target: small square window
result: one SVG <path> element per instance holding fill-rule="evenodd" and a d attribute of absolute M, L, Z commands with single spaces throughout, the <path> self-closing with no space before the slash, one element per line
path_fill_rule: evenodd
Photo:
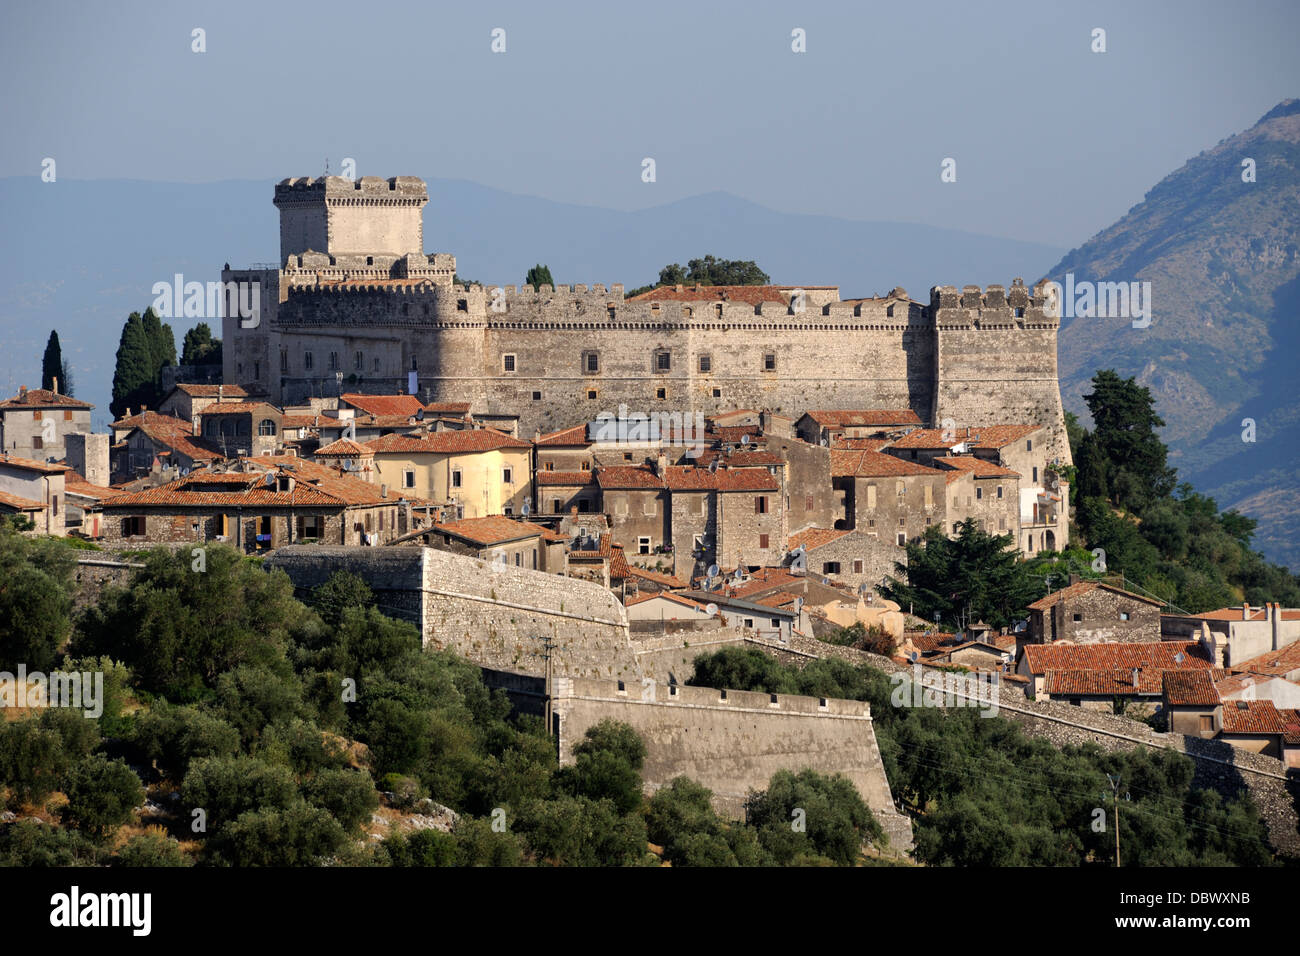
<path fill-rule="evenodd" d="M 721 392 L 720 388 L 713 388 L 712 393 L 712 397 L 717 398 L 721 398 Z"/>
<path fill-rule="evenodd" d="M 503 354 L 503 371 L 506 373 L 514 373 L 516 370 L 516 358 L 515 354 Z"/>
<path fill-rule="evenodd" d="M 661 387 L 656 389 L 656 398 L 659 400 L 665 400 L 667 396 L 667 392 L 666 388 Z"/>
<path fill-rule="evenodd" d="M 598 394 L 596 389 L 588 389 L 586 392 L 586 396 L 587 400 L 596 400 Z"/>
<path fill-rule="evenodd" d="M 764 371 L 776 371 L 776 354 L 773 352 L 768 352 L 763 354 L 763 365 Z"/>
<path fill-rule="evenodd" d="M 541 391 L 533 391 L 531 397 L 532 401 L 536 402 L 541 400 L 542 396 Z"/>
<path fill-rule="evenodd" d="M 1120 621 L 1129 621 L 1130 617 L 1129 613 L 1121 611 L 1119 614 Z"/>
<path fill-rule="evenodd" d="M 1072 616 L 1072 621 L 1077 623 L 1083 620 L 1082 613 L 1073 613 Z"/>
<path fill-rule="evenodd" d="M 647 555 L 651 553 L 651 538 L 643 536 L 638 538 L 638 553 L 642 555 Z"/>
<path fill-rule="evenodd" d="M 666 350 L 662 350 L 655 353 L 655 371 L 661 373 L 671 371 L 671 354 Z"/>

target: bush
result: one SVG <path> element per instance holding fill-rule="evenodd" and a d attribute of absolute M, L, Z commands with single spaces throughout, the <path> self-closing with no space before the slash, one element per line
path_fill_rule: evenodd
<path fill-rule="evenodd" d="M 208 853 L 215 861 L 234 866 L 291 866 L 318 865 L 338 850 L 348 839 L 339 823 L 324 810 L 300 803 L 288 808 L 271 808 L 247 811 L 215 834 L 209 842 Z"/>
<path fill-rule="evenodd" d="M 16 806 L 26 803 L 41 804 L 56 790 L 71 761 L 65 749 L 59 732 L 41 724 L 37 719 L 28 718 L 11 723 L 0 723 L 0 781 L 10 789 L 10 802 Z"/>
<path fill-rule="evenodd" d="M 192 706 L 175 706 L 163 701 L 136 720 L 133 734 L 135 742 L 150 759 L 161 763 L 171 778 L 178 781 L 183 779 L 192 760 L 209 757 L 232 757 L 240 751 L 239 732 L 231 725 Z"/>
<path fill-rule="evenodd" d="M 183 853 L 177 841 L 163 834 L 154 832 L 147 832 L 131 838 L 122 848 L 113 860 L 116 865 L 124 867 L 184 867 L 193 865 L 193 861 Z"/>
<path fill-rule="evenodd" d="M 325 770 L 318 773 L 303 785 L 302 792 L 307 802 L 330 812 L 345 830 L 351 832 L 370 817 L 379 804 L 379 797 L 369 773 L 349 770 Z"/>
<path fill-rule="evenodd" d="M 282 766 L 270 764 L 257 758 L 240 756 L 194 759 L 180 789 L 183 803 L 186 808 L 200 808 L 204 810 L 209 828 L 219 827 L 232 822 L 246 811 L 265 809 L 284 809 L 299 802 L 297 783 L 291 771 Z"/>
<path fill-rule="evenodd" d="M 121 825 L 132 819 L 134 809 L 142 805 L 145 799 L 145 792 L 140 780 L 122 760 L 110 760 L 96 754 L 79 762 L 71 769 L 65 791 L 69 803 L 62 810 L 63 820 L 95 839 L 100 839 Z"/>

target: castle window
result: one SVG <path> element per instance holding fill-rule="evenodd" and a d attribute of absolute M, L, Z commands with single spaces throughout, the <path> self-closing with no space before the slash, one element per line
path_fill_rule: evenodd
<path fill-rule="evenodd" d="M 714 398 L 721 398 L 721 392 L 720 388 L 715 388 L 711 391 Z"/>
<path fill-rule="evenodd" d="M 338 353 L 335 351 L 331 351 L 329 358 L 329 367 L 330 371 L 338 371 L 340 367 Z"/>
<path fill-rule="evenodd" d="M 597 352 L 583 352 L 583 367 L 586 374 L 595 374 L 599 372 L 599 357 Z"/>
<path fill-rule="evenodd" d="M 719 303 L 715 305 L 715 313 L 717 318 L 720 319 L 723 317 L 723 303 Z"/>
<path fill-rule="evenodd" d="M 1032 468 L 1032 480 L 1035 485 L 1038 481 L 1038 469 L 1036 466 Z"/>
<path fill-rule="evenodd" d="M 364 368 L 364 359 L 362 351 L 356 351 L 354 357 L 354 366 L 357 371 L 362 371 Z"/>
<path fill-rule="evenodd" d="M 416 356 L 412 355 L 411 360 L 410 371 L 418 371 L 418 364 Z"/>
<path fill-rule="evenodd" d="M 1072 621 L 1076 623 L 1082 622 L 1083 618 L 1081 613 L 1073 613 L 1072 616 Z"/>
<path fill-rule="evenodd" d="M 373 257 L 371 256 L 367 256 L 366 263 L 369 266 L 373 265 Z"/>
<path fill-rule="evenodd" d="M 374 371 L 379 372 L 381 368 L 381 360 L 379 357 L 375 357 L 373 364 Z"/>
<path fill-rule="evenodd" d="M 313 355 L 311 351 L 304 351 L 304 370 L 310 370 L 313 368 Z"/>
<path fill-rule="evenodd" d="M 533 391 L 531 397 L 534 402 L 541 400 L 542 396 L 541 391 Z"/>
<path fill-rule="evenodd" d="M 1121 611 L 1119 614 L 1119 619 L 1122 621 L 1128 621 L 1130 618 L 1129 613 Z"/>
<path fill-rule="evenodd" d="M 856 574 L 863 574 L 863 559 L 853 559 L 853 572 Z"/>
<path fill-rule="evenodd" d="M 651 553 L 651 537 L 642 536 L 638 538 L 638 554 L 647 555 Z"/>
<path fill-rule="evenodd" d="M 42 436 L 33 436 L 32 443 L 33 441 L 33 448 L 38 450 L 43 449 L 43 440 Z"/>
<path fill-rule="evenodd" d="M 589 471 L 591 468 L 591 463 L 587 461 L 582 461 L 580 464 L 580 471 Z"/>
<path fill-rule="evenodd" d="M 805 498 L 805 511 L 810 511 L 814 510 L 814 496 L 808 494 Z"/>
<path fill-rule="evenodd" d="M 607 307 L 607 312 L 609 320 L 614 320 L 616 317 L 616 312 L 615 307 L 611 305 Z"/>
<path fill-rule="evenodd" d="M 146 518 L 143 516 L 132 516 L 123 518 L 122 527 L 122 536 L 127 537 L 144 536 L 146 532 Z"/>
<path fill-rule="evenodd" d="M 1033 444 L 1032 439 L 1026 439 L 1026 451 L 1033 451 Z"/>
<path fill-rule="evenodd" d="M 764 514 L 768 513 L 768 500 L 766 496 L 757 496 L 754 498 L 755 510 L 755 514 Z"/>
<path fill-rule="evenodd" d="M 977 500 L 982 500 L 982 494 L 984 489 L 977 487 L 975 496 Z"/>
<path fill-rule="evenodd" d="M 1004 496 L 1004 491 L 1003 486 L 999 484 L 997 487 L 997 498 L 1001 500 Z"/>
<path fill-rule="evenodd" d="M 289 362 L 287 349 L 280 349 L 280 371 L 286 374 L 289 370 Z"/>
<path fill-rule="evenodd" d="M 659 400 L 665 400 L 667 396 L 667 392 L 666 388 L 661 387 L 656 389 L 656 398 Z"/>
<path fill-rule="evenodd" d="M 763 370 L 770 372 L 776 370 L 776 354 L 773 352 L 766 352 L 763 356 Z"/>
<path fill-rule="evenodd" d="M 274 421 L 270 419 L 264 419 L 259 422 L 258 430 L 258 434 L 262 436 L 274 436 L 276 433 L 276 426 Z"/>
<path fill-rule="evenodd" d="M 503 371 L 507 373 L 514 373 L 516 370 L 516 358 L 515 354 L 503 354 Z"/>
<path fill-rule="evenodd" d="M 901 532 L 897 534 L 897 546 L 905 546 L 906 542 L 906 537 L 905 533 Z"/>
<path fill-rule="evenodd" d="M 889 305 L 886 310 L 886 315 L 891 318 L 894 317 L 895 311 L 895 305 Z"/>
<path fill-rule="evenodd" d="M 586 392 L 586 398 L 589 400 L 596 400 L 598 396 L 597 389 L 588 389 Z"/>
<path fill-rule="evenodd" d="M 466 312 L 468 311 L 468 304 L 467 299 L 457 299 L 457 311 Z"/>
<path fill-rule="evenodd" d="M 1015 317 L 1019 318 L 1024 316 L 1024 308 L 1015 308 L 1013 313 Z"/>
<path fill-rule="evenodd" d="M 707 354 L 703 354 L 698 357 L 698 368 L 700 373 L 705 374 L 711 373 L 712 369 L 711 355 Z"/>
<path fill-rule="evenodd" d="M 654 357 L 654 368 L 657 373 L 664 373 L 671 370 L 671 361 L 670 352 L 666 350 L 660 350 L 655 352 Z"/>

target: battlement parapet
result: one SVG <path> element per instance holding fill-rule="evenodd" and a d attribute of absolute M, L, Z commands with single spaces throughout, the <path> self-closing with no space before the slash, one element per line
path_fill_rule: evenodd
<path fill-rule="evenodd" d="M 1059 321 L 1048 309 L 1048 296 L 1046 282 L 1039 282 L 1031 290 L 1026 287 L 1022 278 L 1016 278 L 1009 288 L 995 283 L 984 289 L 977 285 L 965 285 L 960 291 L 951 284 L 931 287 L 929 311 L 937 329 L 967 328 L 982 329 L 1004 328 L 1053 329 L 1059 327 Z"/>
<path fill-rule="evenodd" d="M 647 678 L 638 682 L 620 681 L 598 678 L 567 677 L 554 680 L 554 696 L 559 699 L 621 700 L 699 708 L 721 708 L 737 711 L 775 712 L 871 719 L 870 706 L 867 702 L 841 699 L 720 689 L 672 684 L 661 684 Z"/>
<path fill-rule="evenodd" d="M 359 197 L 381 199 L 401 198 L 416 201 L 427 202 L 428 196 L 426 183 L 421 178 L 400 176 L 386 179 L 368 176 L 355 179 L 337 176 L 287 178 L 276 184 L 275 191 L 275 203 L 299 201 L 318 201 L 321 196 L 347 198 Z"/>

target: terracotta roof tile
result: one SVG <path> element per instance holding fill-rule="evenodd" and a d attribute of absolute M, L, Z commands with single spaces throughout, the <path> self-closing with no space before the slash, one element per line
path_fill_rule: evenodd
<path fill-rule="evenodd" d="M 377 453 L 467 453 L 507 449 L 526 449 L 530 447 L 529 443 L 490 428 L 441 431 L 422 436 L 390 434 L 373 439 L 363 443 Z"/>
<path fill-rule="evenodd" d="M 13 397 L 0 402 L 0 410 L 21 409 L 25 408 L 36 409 L 44 407 L 52 407 L 94 409 L 94 405 L 76 399 L 70 396 L 44 389 L 28 389 L 25 393 L 21 392 Z"/>
<path fill-rule="evenodd" d="M 799 531 L 791 535 L 788 540 L 788 549 L 792 550 L 801 546 L 810 551 L 839 539 L 845 535 L 850 534 L 850 530 L 838 530 L 810 527 Z"/>
<path fill-rule="evenodd" d="M 357 458 L 373 457 L 374 452 L 372 448 L 348 439 L 341 438 L 317 449 L 314 455 L 320 457 Z"/>
<path fill-rule="evenodd" d="M 1214 706 L 1220 702 L 1220 696 L 1209 670 L 1188 670 L 1165 671 L 1162 675 L 1163 692 L 1167 703 L 1171 705 L 1194 706 Z"/>
<path fill-rule="evenodd" d="M 934 458 L 936 463 L 951 469 L 970 474 L 979 479 L 994 478 L 1018 478 L 1023 477 L 1018 473 L 1003 467 L 994 462 L 970 456 L 946 456 Z"/>
<path fill-rule="evenodd" d="M 416 396 L 407 394 L 376 395 L 357 393 L 343 393 L 339 398 L 352 407 L 369 415 L 380 416 L 400 416 L 408 418 L 425 409 L 424 405 Z"/>
<path fill-rule="evenodd" d="M 1288 724 L 1293 722 L 1286 719 L 1283 714 L 1279 713 L 1272 701 L 1265 700 L 1243 701 L 1226 701 L 1223 706 L 1223 734 L 1289 734 Z"/>
<path fill-rule="evenodd" d="M 46 506 L 41 502 L 0 490 L 0 506 L 19 511 L 44 511 Z"/>
<path fill-rule="evenodd" d="M 566 471 L 548 471 L 544 470 L 536 473 L 535 482 L 538 486 L 551 486 L 572 487 L 585 486 L 594 483 L 595 479 L 592 470 Z"/>
<path fill-rule="evenodd" d="M 66 464 L 48 463 L 4 453 L 0 455 L 0 465 L 10 466 L 25 471 L 31 471 L 43 474 L 56 474 L 68 472 L 71 470 Z"/>
<path fill-rule="evenodd" d="M 433 529 L 479 544 L 488 546 L 533 537 L 541 537 L 549 534 L 549 529 L 526 521 L 522 521 L 508 516 L 499 515 L 462 519 L 434 524 Z"/>
<path fill-rule="evenodd" d="M 217 398 L 220 393 L 221 398 L 229 397 L 240 398 L 249 395 L 242 386 L 230 384 L 226 385 L 220 385 L 177 383 L 175 389 L 192 397 L 211 398 Z"/>
<path fill-rule="evenodd" d="M 1043 427 L 1038 425 L 996 425 L 955 430 L 946 437 L 942 429 L 918 429 L 895 441 L 891 447 L 907 449 L 931 449 L 950 448 L 958 444 L 967 443 L 973 448 L 1001 448 L 1033 433 Z"/>
<path fill-rule="evenodd" d="M 886 438 L 850 438 L 838 436 L 831 441 L 831 449 L 871 451 L 879 451 L 889 444 L 892 439 Z"/>
<path fill-rule="evenodd" d="M 690 598 L 667 591 L 662 591 L 657 593 L 642 595 L 629 599 L 624 606 L 629 607 L 657 599 L 664 599 L 692 609 L 701 611 L 705 610 L 705 605 Z M 636 576 L 636 570 L 632 568 L 632 574 Z"/>
<path fill-rule="evenodd" d="M 846 450 L 832 449 L 830 453 L 831 457 L 831 477 L 872 477 L 945 476 L 946 472 L 941 471 L 913 462 L 909 462 L 882 452 L 866 450 Z"/>
<path fill-rule="evenodd" d="M 1294 670 L 1300 669 L 1300 642 L 1295 642 L 1275 651 L 1267 651 L 1247 660 L 1232 663 L 1234 670 L 1257 674 L 1282 677 Z"/>
<path fill-rule="evenodd" d="M 588 447 L 591 443 L 586 436 L 587 425 L 580 425 L 539 436 L 534 443 L 537 447 Z"/>
<path fill-rule="evenodd" d="M 1123 589 L 1102 581 L 1086 580 L 1068 586 L 1051 593 L 1029 605 L 1028 610 L 1047 610 L 1059 603 L 1076 599 L 1098 588 L 1102 588 L 1111 592 L 1127 598 L 1160 607 L 1164 606 L 1162 602 L 1129 592 Z"/>
<path fill-rule="evenodd" d="M 612 466 L 599 468 L 597 472 L 597 482 L 602 489 L 642 489 L 651 490 L 665 487 L 664 480 L 656 475 L 651 469 L 643 466 Z"/>
<path fill-rule="evenodd" d="M 1025 645 L 1024 658 L 1030 673 L 1042 674 L 1049 670 L 1095 670 L 1108 671 L 1137 668 L 1162 670 L 1208 668 L 1212 666 L 1196 641 L 1162 641 L 1158 642 L 1123 643 Z"/>

